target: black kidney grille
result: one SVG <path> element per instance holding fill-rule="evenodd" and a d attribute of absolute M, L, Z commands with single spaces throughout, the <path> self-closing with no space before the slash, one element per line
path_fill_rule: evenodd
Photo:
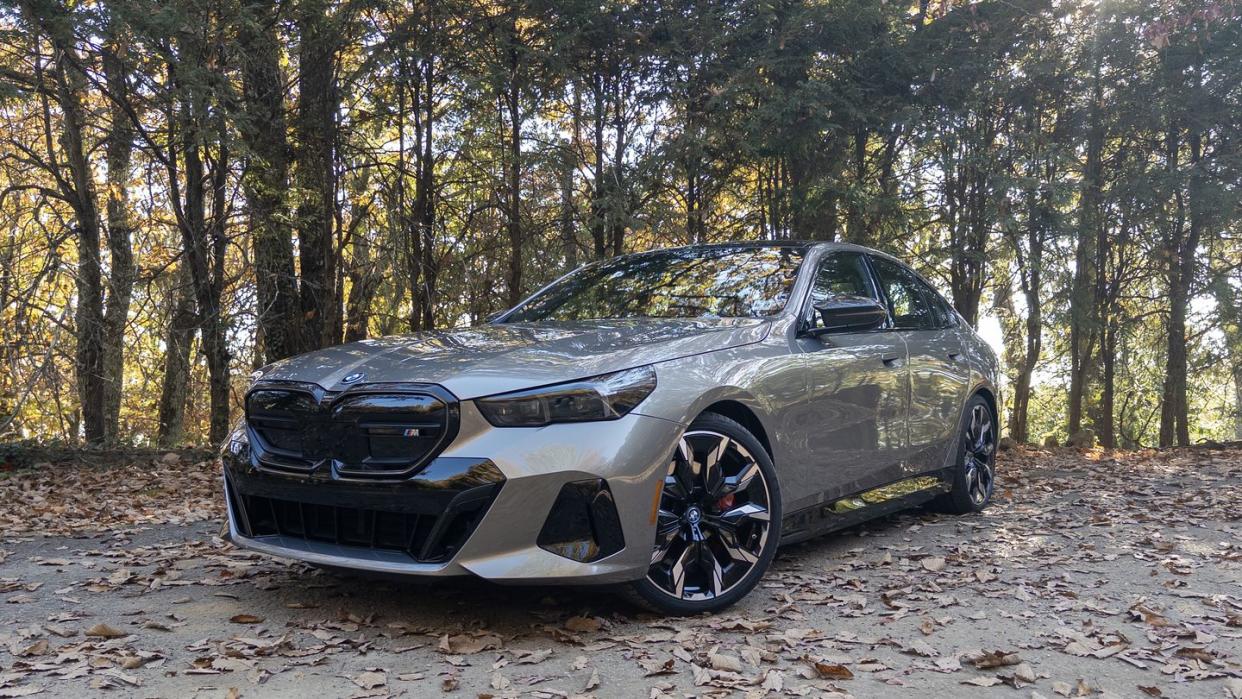
<path fill-rule="evenodd" d="M 257 437 L 256 454 L 263 465 L 280 470 L 308 472 L 332 461 L 340 474 L 364 476 L 407 475 L 440 452 L 456 431 L 456 404 L 426 391 L 363 391 L 318 396 L 311 390 L 279 387 L 254 389 L 247 397 L 247 420 L 253 435 Z"/>

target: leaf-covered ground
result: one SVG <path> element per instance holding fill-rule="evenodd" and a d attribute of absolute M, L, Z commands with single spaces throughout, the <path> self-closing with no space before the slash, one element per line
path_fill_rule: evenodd
<path fill-rule="evenodd" d="M 1242 452 L 1194 449 L 1155 453 L 1086 453 L 1058 450 L 1003 453 L 998 501 L 983 515 L 955 518 L 918 510 L 786 549 L 761 587 L 725 615 L 675 620 L 637 614 L 622 603 L 591 589 L 506 588 L 470 581 L 434 586 L 341 577 L 235 549 L 217 538 L 221 514 L 217 472 L 210 463 L 145 458 L 122 466 L 60 465 L 0 473 L 0 697 L 36 695 L 199 696 L 595 696 L 602 697 L 771 696 L 1242 697 Z"/>

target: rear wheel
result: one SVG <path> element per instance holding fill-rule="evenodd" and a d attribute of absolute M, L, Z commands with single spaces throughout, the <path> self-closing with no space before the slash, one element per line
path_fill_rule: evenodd
<path fill-rule="evenodd" d="M 770 457 L 760 442 L 738 422 L 709 412 L 696 419 L 679 440 L 664 481 L 657 517 L 657 531 L 648 575 L 632 584 L 634 592 L 643 605 L 663 613 L 683 615 L 722 610 L 745 596 L 763 576 L 775 554 L 780 534 L 780 491 Z"/>
<path fill-rule="evenodd" d="M 963 514 L 982 510 L 990 503 L 995 483 L 995 460 L 997 440 L 996 419 L 991 407 L 981 395 L 974 395 L 966 405 L 958 448 L 958 458 L 952 473 L 953 483 L 950 491 L 939 498 L 938 503 L 942 509 L 955 514 Z"/>

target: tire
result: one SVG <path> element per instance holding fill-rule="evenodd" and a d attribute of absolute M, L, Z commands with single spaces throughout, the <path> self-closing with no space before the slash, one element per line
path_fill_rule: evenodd
<path fill-rule="evenodd" d="M 998 440 L 996 415 L 987 401 L 980 395 L 976 394 L 967 402 L 958 434 L 956 458 L 950 474 L 952 481 L 951 490 L 937 498 L 935 504 L 939 510 L 954 514 L 964 514 L 982 511 L 990 504 L 995 485 L 995 462 Z"/>
<path fill-rule="evenodd" d="M 759 440 L 738 422 L 712 412 L 697 417 L 680 439 L 663 486 L 651 565 L 645 578 L 631 583 L 626 596 L 647 609 L 670 615 L 689 615 L 723 610 L 747 595 L 767 571 L 779 545 L 782 510 L 780 489 L 771 458 Z"/>

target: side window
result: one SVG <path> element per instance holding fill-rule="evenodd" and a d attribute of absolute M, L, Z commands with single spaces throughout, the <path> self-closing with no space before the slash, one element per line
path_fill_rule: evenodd
<path fill-rule="evenodd" d="M 922 290 L 922 283 L 912 274 L 897 264 L 880 257 L 872 257 L 871 260 L 881 287 L 890 303 L 894 327 L 901 330 L 914 330 L 935 329 L 938 324 L 936 318 Z"/>
<path fill-rule="evenodd" d="M 807 311 L 809 320 L 815 325 L 819 325 L 818 315 L 811 310 L 814 305 L 819 304 L 835 296 L 848 295 L 876 298 L 868 279 L 868 273 L 862 255 L 858 253 L 848 252 L 829 253 L 821 260 L 811 287 Z"/>
<path fill-rule="evenodd" d="M 942 295 L 929 285 L 919 280 L 925 296 L 932 309 L 936 322 L 936 326 L 942 328 L 956 327 L 957 323 L 956 316 L 950 304 L 946 301 Z"/>

